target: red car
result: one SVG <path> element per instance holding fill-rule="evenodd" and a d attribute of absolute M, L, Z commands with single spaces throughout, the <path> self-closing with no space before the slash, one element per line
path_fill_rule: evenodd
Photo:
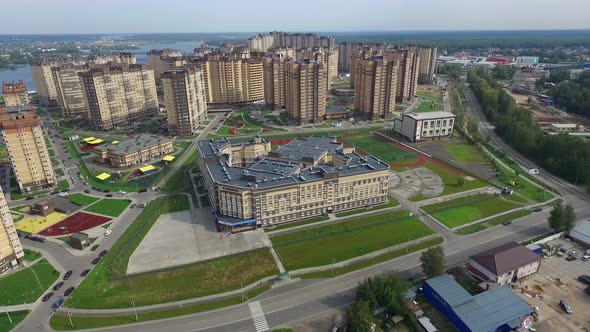
<path fill-rule="evenodd" d="M 565 259 L 568 261 L 573 261 L 578 259 L 574 256 L 569 256 Z"/>

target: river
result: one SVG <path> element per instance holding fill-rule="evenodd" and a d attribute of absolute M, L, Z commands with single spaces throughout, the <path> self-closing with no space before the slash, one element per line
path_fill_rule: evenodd
<path fill-rule="evenodd" d="M 156 49 L 171 48 L 181 50 L 183 53 L 192 54 L 195 48 L 200 47 L 201 42 L 196 40 L 195 41 L 172 43 L 152 43 L 139 45 L 138 49 L 130 50 L 120 50 L 137 53 L 137 63 L 143 64 L 147 64 L 147 52 L 152 49 Z M 32 77 L 30 66 L 18 66 L 15 70 L 0 70 L 0 82 L 6 82 L 23 80 L 28 90 L 31 91 L 36 90 Z"/>

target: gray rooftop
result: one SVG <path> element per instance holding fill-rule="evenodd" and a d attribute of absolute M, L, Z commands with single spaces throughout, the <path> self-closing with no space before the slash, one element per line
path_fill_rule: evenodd
<path fill-rule="evenodd" d="M 455 117 L 455 114 L 451 113 L 452 112 L 438 111 L 432 111 L 434 112 L 413 113 L 415 112 L 405 113 L 404 112 L 404 116 L 407 116 L 412 118 L 416 120 L 427 120 L 443 118 L 448 118 Z"/>
<path fill-rule="evenodd" d="M 334 107 L 327 107 L 326 109 L 326 113 L 329 114 L 341 114 L 345 113 L 347 114 L 351 112 L 345 108 L 341 107 L 336 107 L 332 106 Z"/>
<path fill-rule="evenodd" d="M 96 150 L 101 151 L 109 151 L 115 154 L 124 154 L 128 153 L 151 146 L 159 144 L 170 140 L 169 138 L 148 134 L 140 134 L 132 138 L 122 141 L 117 144 L 110 143 L 101 145 L 95 148 Z"/>
<path fill-rule="evenodd" d="M 511 325 L 532 312 L 532 308 L 506 285 L 499 286 L 474 296 L 470 295 L 455 281 L 453 277 L 447 274 L 426 280 L 426 283 L 432 287 L 452 308 L 457 315 L 467 326 L 472 331 L 492 331 L 505 324 Z"/>
<path fill-rule="evenodd" d="M 590 221 L 582 221 L 575 226 L 570 233 L 570 236 L 579 241 L 586 243 L 590 243 Z"/>
<path fill-rule="evenodd" d="M 297 138 L 279 148 L 278 150 L 273 152 L 271 155 L 284 159 L 293 160 L 304 160 L 304 158 L 311 158 L 315 160 L 319 159 L 328 152 L 336 152 L 342 148 L 342 143 L 337 142 L 335 137 L 324 137 L 312 136 L 308 138 Z"/>
<path fill-rule="evenodd" d="M 80 232 L 76 233 L 74 233 L 69 237 L 74 238 L 79 240 L 83 240 L 88 238 L 89 236 L 88 234 Z"/>

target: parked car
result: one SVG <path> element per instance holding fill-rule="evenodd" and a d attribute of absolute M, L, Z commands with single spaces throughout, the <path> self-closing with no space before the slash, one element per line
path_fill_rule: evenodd
<path fill-rule="evenodd" d="M 90 192 L 91 191 L 87 189 L 83 191 L 85 192 L 83 193 L 85 193 L 89 194 Z"/>
<path fill-rule="evenodd" d="M 100 246 L 97 244 L 91 247 L 91 251 L 94 251 Z"/>
<path fill-rule="evenodd" d="M 113 230 L 110 229 L 106 230 L 104 234 L 105 236 L 109 236 L 112 232 L 112 231 Z"/>
<path fill-rule="evenodd" d="M 47 294 L 43 296 L 42 301 L 43 302 L 47 302 L 54 294 L 54 292 L 51 292 L 47 293 Z"/>
<path fill-rule="evenodd" d="M 105 197 L 113 197 L 113 195 L 111 194 L 106 194 Z"/>
<path fill-rule="evenodd" d="M 577 256 L 577 252 L 575 251 L 571 251 L 567 254 L 570 256 Z"/>
<path fill-rule="evenodd" d="M 571 308 L 568 303 L 564 301 L 566 300 L 560 299 L 560 301 L 559 303 L 561 308 L 568 314 L 572 314 L 573 312 Z"/>
<path fill-rule="evenodd" d="M 542 210 L 542 208 L 540 207 L 535 207 L 537 208 L 533 208 L 532 211 L 535 212 L 541 212 Z"/>
<path fill-rule="evenodd" d="M 134 203 L 130 205 L 130 208 L 135 208 L 136 206 L 136 204 Z"/>
<path fill-rule="evenodd" d="M 95 257 L 97 258 L 93 259 L 91 263 L 94 265 L 98 264 L 98 262 L 99 262 L 101 258 L 99 257 Z"/>
<path fill-rule="evenodd" d="M 90 271 L 90 269 L 85 269 L 81 274 L 80 276 L 83 277 L 87 276 Z"/>
<path fill-rule="evenodd" d="M 507 226 L 505 225 L 509 225 L 513 222 L 511 221 L 506 221 L 501 224 Z"/>
<path fill-rule="evenodd" d="M 573 256 L 569 256 L 565 259 L 568 261 L 572 261 L 577 260 L 577 257 Z"/>
<path fill-rule="evenodd" d="M 583 261 L 588 261 L 586 260 L 590 259 L 590 255 L 584 255 L 582 258 Z"/>
<path fill-rule="evenodd" d="M 71 286 L 73 287 L 69 287 L 64 293 L 64 296 L 68 296 L 74 291 L 75 287 Z"/>
<path fill-rule="evenodd" d="M 71 276 L 73 272 L 70 270 L 66 272 L 63 278 L 63 280 L 68 280 Z"/>
<path fill-rule="evenodd" d="M 589 286 L 587 287 L 586 287 L 585 291 L 589 296 L 590 294 L 590 286 Z"/>
<path fill-rule="evenodd" d="M 61 298 L 59 299 L 52 304 L 52 308 L 56 309 L 60 307 L 63 304 L 64 300 L 65 299 Z"/>
<path fill-rule="evenodd" d="M 101 257 L 101 258 L 105 256 L 108 251 L 107 250 L 103 250 L 99 253 L 99 257 Z"/>
<path fill-rule="evenodd" d="M 147 191 L 147 189 L 141 189 L 137 192 L 140 193 L 148 192 Z"/>
<path fill-rule="evenodd" d="M 60 289 L 64 284 L 64 282 L 58 282 L 55 286 L 54 284 L 53 291 L 56 291 Z"/>
<path fill-rule="evenodd" d="M 581 275 L 578 277 L 578 281 L 579 281 L 588 285 L 590 285 L 590 276 L 588 275 Z"/>

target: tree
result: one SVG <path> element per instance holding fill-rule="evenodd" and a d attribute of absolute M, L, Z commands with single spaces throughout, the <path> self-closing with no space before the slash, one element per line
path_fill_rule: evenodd
<path fill-rule="evenodd" d="M 420 260 L 422 265 L 422 269 L 425 275 L 429 278 L 435 277 L 444 273 L 446 269 L 446 261 L 445 257 L 444 250 L 441 246 L 437 246 L 429 249 L 422 253 Z"/>
<path fill-rule="evenodd" d="M 372 332 L 373 328 L 373 322 L 372 324 L 373 317 L 368 303 L 364 301 L 355 301 L 348 309 L 346 314 L 347 318 L 347 324 L 348 330 L 352 331 L 365 332 Z"/>
<path fill-rule="evenodd" d="M 464 183 L 465 183 L 465 179 L 461 176 L 460 175 L 457 179 L 457 186 L 459 187 L 463 187 Z"/>
<path fill-rule="evenodd" d="M 572 205 L 568 203 L 564 208 L 563 215 L 564 221 L 563 226 L 563 230 L 568 233 L 575 227 L 575 223 L 576 217 L 574 209 Z"/>
<path fill-rule="evenodd" d="M 549 218 L 549 224 L 552 229 L 557 232 L 568 231 L 572 229 L 575 222 L 575 215 L 572 208 L 569 204 L 565 206 L 560 202 L 551 210 Z"/>

